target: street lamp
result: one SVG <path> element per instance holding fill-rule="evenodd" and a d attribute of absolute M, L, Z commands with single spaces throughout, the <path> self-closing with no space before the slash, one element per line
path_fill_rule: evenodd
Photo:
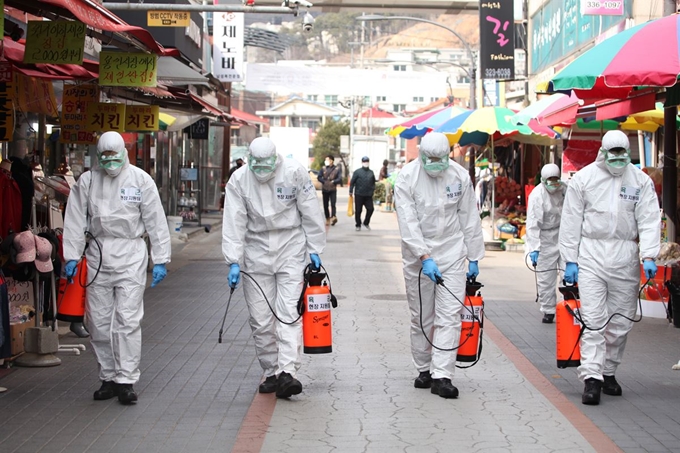
<path fill-rule="evenodd" d="M 447 30 L 459 39 L 467 51 L 470 62 L 470 68 L 468 72 L 470 80 L 470 109 L 476 109 L 476 67 L 474 54 L 469 44 L 458 32 L 447 26 L 431 20 L 407 16 L 392 16 L 370 15 L 364 15 L 356 18 L 359 21 L 375 21 L 404 20 L 427 23 Z"/>

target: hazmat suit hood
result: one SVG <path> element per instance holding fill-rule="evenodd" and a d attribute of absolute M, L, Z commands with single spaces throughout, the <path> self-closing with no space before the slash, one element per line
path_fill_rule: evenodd
<path fill-rule="evenodd" d="M 109 176 L 114 177 L 118 176 L 125 167 L 129 166 L 129 160 L 123 137 L 118 132 L 112 131 L 103 133 L 98 141 L 97 148 L 97 166 L 105 171 Z M 114 154 L 107 153 L 105 156 L 104 152 L 114 152 Z"/>
<path fill-rule="evenodd" d="M 450 150 L 450 146 L 447 138 L 444 134 L 434 132 L 424 136 L 421 141 L 419 153 L 422 167 L 427 174 L 432 177 L 438 177 L 442 175 L 449 166 L 449 159 L 448 155 Z"/>
<path fill-rule="evenodd" d="M 561 181 L 559 179 L 561 175 L 559 167 L 555 163 L 551 163 L 543 166 L 541 173 L 541 181 L 544 186 L 546 190 L 549 194 L 555 194 L 562 185 Z M 550 178 L 558 178 L 558 181 L 549 181 Z"/>
<path fill-rule="evenodd" d="M 628 137 L 624 132 L 617 130 L 607 131 L 602 140 L 602 145 L 596 161 L 600 167 L 604 164 L 604 168 L 609 171 L 612 175 L 617 177 L 623 175 L 630 161 L 630 143 Z M 624 153 L 614 153 L 610 151 L 623 148 Z"/>
<path fill-rule="evenodd" d="M 252 141 L 249 147 L 249 152 L 248 165 L 257 180 L 262 183 L 269 181 L 274 177 L 276 168 L 280 165 L 282 158 L 277 154 L 275 144 L 269 138 L 263 137 L 258 137 Z"/>

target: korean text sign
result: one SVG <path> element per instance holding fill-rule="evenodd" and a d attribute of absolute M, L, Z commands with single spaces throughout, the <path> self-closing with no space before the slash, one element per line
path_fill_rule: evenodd
<path fill-rule="evenodd" d="M 130 131 L 157 131 L 159 128 L 159 106 L 127 105 L 125 113 L 125 130 Z"/>
<path fill-rule="evenodd" d="M 77 21 L 57 20 L 59 21 L 28 21 L 26 45 L 23 61 L 25 63 L 40 63 L 73 64 L 81 65 L 83 61 L 86 30 L 85 24 Z"/>
<path fill-rule="evenodd" d="M 104 86 L 155 87 L 157 78 L 157 56 L 152 54 L 140 53 L 131 53 L 102 51 L 100 55 L 100 63 L 99 84 Z"/>
<path fill-rule="evenodd" d="M 244 39 L 244 13 L 231 13 L 221 12 L 214 14 L 213 21 L 213 57 L 214 65 L 213 72 L 216 78 L 223 82 L 232 82 L 243 81 Z"/>
<path fill-rule="evenodd" d="M 87 106 L 91 103 L 97 103 L 99 100 L 99 86 L 92 84 L 65 84 L 63 95 L 61 115 L 61 126 L 60 143 L 70 143 L 93 144 L 97 142 L 92 132 L 87 130 Z"/>
<path fill-rule="evenodd" d="M 13 139 L 14 125 L 14 109 L 12 100 L 14 93 L 13 71 L 11 63 L 7 62 L 0 62 L 0 141 L 9 141 Z"/>
<path fill-rule="evenodd" d="M 514 40 L 514 21 L 513 0 L 498 0 L 492 1 L 482 0 L 479 5 L 480 23 L 480 62 L 481 74 L 480 78 L 501 80 L 514 78 L 515 67 L 514 52 L 515 45 Z"/>
<path fill-rule="evenodd" d="M 125 112 L 126 108 L 125 104 L 105 103 L 89 103 L 87 107 L 87 130 L 93 132 L 115 131 L 120 132 L 125 132 Z"/>

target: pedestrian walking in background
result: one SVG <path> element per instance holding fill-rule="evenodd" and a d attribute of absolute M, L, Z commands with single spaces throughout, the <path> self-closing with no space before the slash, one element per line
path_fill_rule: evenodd
<path fill-rule="evenodd" d="M 383 162 L 383 165 L 380 170 L 378 180 L 381 181 L 389 177 L 388 169 L 388 166 L 389 162 L 386 158 Z"/>
<path fill-rule="evenodd" d="M 314 270 L 321 267 L 320 255 L 325 247 L 325 228 L 315 189 L 306 169 L 294 159 L 286 159 L 276 152 L 275 144 L 268 138 L 258 137 L 249 145 L 248 170 L 234 173 L 226 188 L 223 221 L 222 250 L 230 269 L 228 280 L 232 289 L 239 283 L 241 266 L 257 283 L 246 277 L 244 283 L 244 289 L 256 351 L 265 379 L 259 386 L 259 393 L 275 393 L 280 399 L 301 393 L 302 385 L 296 376 L 301 364 L 302 325 L 300 320 L 291 324 L 278 322 L 257 285 L 258 283 L 278 317 L 289 323 L 298 318 L 297 305 L 303 286 L 303 277 L 308 255 Z"/>
<path fill-rule="evenodd" d="M 452 383 L 461 331 L 461 314 L 465 309 L 460 301 L 465 299 L 466 278 L 476 278 L 479 272 L 478 261 L 484 257 L 484 242 L 478 209 L 468 170 L 448 158 L 449 146 L 447 137 L 440 133 L 429 133 L 423 137 L 420 146 L 420 159 L 405 165 L 398 175 L 395 187 L 396 208 L 400 232 L 406 291 L 411 315 L 410 337 L 413 360 L 419 375 L 414 382 L 415 388 L 430 388 L 432 393 L 444 398 L 457 398 L 458 390 Z M 445 285 L 457 297 L 458 301 L 446 290 L 436 285 L 437 279 L 443 279 Z M 468 273 L 465 273 L 465 259 L 468 259 Z M 430 341 L 439 348 L 450 349 L 445 351 L 432 347 Z"/>
<path fill-rule="evenodd" d="M 337 190 L 337 185 L 342 183 L 342 173 L 339 167 L 334 165 L 334 156 L 329 154 L 325 160 L 325 166 L 319 173 L 318 180 L 322 185 L 322 192 L 324 212 L 326 221 L 326 225 L 335 225 L 337 222 L 336 210 Z"/>
<path fill-rule="evenodd" d="M 147 275 L 147 247 L 142 235 L 147 231 L 151 244 L 151 256 L 154 263 L 152 288 L 167 276 L 166 263 L 170 263 L 171 245 L 168 225 L 155 182 L 146 172 L 130 164 L 123 137 L 119 133 L 111 131 L 103 133 L 97 144 L 97 167 L 83 174 L 70 194 L 64 221 L 63 250 L 66 277 L 72 279 L 76 276 L 78 263 L 85 250 L 87 261 L 87 275 L 91 283 L 86 292 L 85 322 L 91 337 L 91 343 L 99 365 L 100 389 L 94 392 L 94 400 L 106 400 L 117 396 L 121 404 L 135 403 L 138 398 L 132 386 L 139 381 L 142 346 L 141 323 L 144 314 L 143 299 Z M 86 249 L 86 230 L 96 239 Z"/>
<path fill-rule="evenodd" d="M 363 222 L 363 226 L 370 231 L 370 220 L 374 211 L 373 200 L 373 196 L 375 189 L 375 174 L 369 167 L 369 158 L 365 155 L 362 159 L 362 167 L 354 171 L 350 184 L 349 191 L 351 197 L 354 193 L 355 207 L 355 230 L 360 232 L 362 224 L 361 216 L 363 207 L 366 207 L 366 214 Z"/>
<path fill-rule="evenodd" d="M 561 258 L 566 262 L 565 279 L 567 283 L 579 283 L 580 313 L 587 326 L 580 340 L 580 365 L 578 369 L 579 378 L 585 383 L 582 404 L 597 405 L 600 401 L 600 393 L 616 396 L 622 395 L 622 389 L 615 377 L 615 373 L 622 360 L 628 334 L 633 326 L 632 320 L 635 315 L 640 283 L 640 259 L 647 278 L 653 278 L 657 270 L 655 261 L 660 249 L 660 216 L 658 199 L 651 178 L 630 163 L 630 144 L 626 134 L 618 129 L 604 134 L 600 151 L 595 162 L 578 171 L 570 181 L 565 197 L 559 234 Z"/>
<path fill-rule="evenodd" d="M 526 247 L 536 275 L 538 299 L 540 303 L 540 309 L 543 314 L 542 323 L 550 323 L 554 322 L 556 303 L 557 299 L 555 290 L 558 280 L 560 265 L 559 254 L 559 232 L 562 208 L 567 187 L 560 180 L 561 173 L 558 166 L 551 163 L 544 166 L 541 171 L 541 183 L 534 188 L 529 196 L 528 203 L 526 226 Z"/>

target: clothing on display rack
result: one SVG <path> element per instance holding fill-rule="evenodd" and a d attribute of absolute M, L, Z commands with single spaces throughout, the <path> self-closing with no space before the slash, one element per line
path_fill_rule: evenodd
<path fill-rule="evenodd" d="M 3 165 L 0 169 L 0 238 L 4 238 L 8 236 L 10 232 L 18 232 L 22 231 L 22 197 L 20 189 L 17 183 L 12 176 L 8 167 Z"/>
<path fill-rule="evenodd" d="M 16 182 L 21 194 L 21 205 L 22 209 L 21 222 L 21 226 L 17 231 L 21 231 L 29 228 L 31 224 L 31 212 L 32 198 L 34 195 L 34 191 L 33 172 L 30 166 L 21 159 L 17 157 L 10 157 L 8 160 L 12 162 L 11 171 L 11 175 Z"/>

